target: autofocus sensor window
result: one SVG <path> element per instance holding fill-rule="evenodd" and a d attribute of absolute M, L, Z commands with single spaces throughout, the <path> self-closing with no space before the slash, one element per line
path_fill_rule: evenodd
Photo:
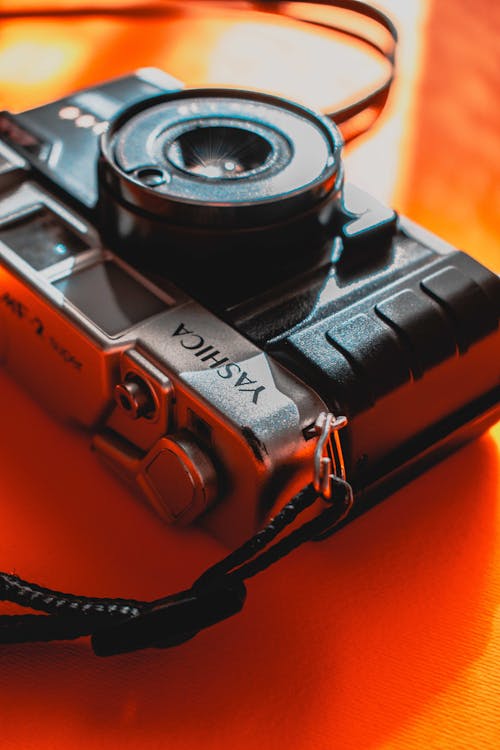
<path fill-rule="evenodd" d="M 216 125 L 199 122 L 180 134 L 164 149 L 168 160 L 177 168 L 197 176 L 213 179 L 229 179 L 249 176 L 265 168 L 271 162 L 274 151 L 271 143 L 264 137 L 249 129 L 232 125 Z"/>

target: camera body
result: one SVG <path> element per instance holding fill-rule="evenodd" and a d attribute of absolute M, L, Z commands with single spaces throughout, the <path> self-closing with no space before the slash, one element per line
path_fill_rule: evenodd
<path fill-rule="evenodd" d="M 280 98 L 229 90 L 185 90 L 181 83 L 158 70 L 146 69 L 25 113 L 0 115 L 0 360 L 46 407 L 92 432 L 94 449 L 168 521 L 186 523 L 200 517 L 205 525 L 232 545 L 257 529 L 284 500 L 311 479 L 318 415 L 326 410 L 349 419 L 340 436 L 346 474 L 357 496 L 353 515 L 362 512 L 437 458 L 488 428 L 499 418 L 500 346 L 500 279 L 486 268 L 343 181 L 340 135 L 327 119 Z"/>

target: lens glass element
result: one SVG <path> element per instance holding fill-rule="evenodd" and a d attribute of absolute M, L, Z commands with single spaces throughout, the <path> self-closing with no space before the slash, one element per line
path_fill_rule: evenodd
<path fill-rule="evenodd" d="M 272 145 L 264 138 L 251 130 L 232 126 L 201 125 L 198 121 L 197 126 L 182 133 L 166 147 L 166 156 L 175 167 L 191 174 L 211 179 L 230 179 L 249 175 L 265 168 L 273 153 Z"/>

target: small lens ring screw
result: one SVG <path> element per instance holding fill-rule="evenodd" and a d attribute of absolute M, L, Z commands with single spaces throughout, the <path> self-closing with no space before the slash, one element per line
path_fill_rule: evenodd
<path fill-rule="evenodd" d="M 141 182 L 145 187 L 154 188 L 169 182 L 171 178 L 169 174 L 162 169 L 155 166 L 144 166 L 134 171 L 134 178 Z"/>

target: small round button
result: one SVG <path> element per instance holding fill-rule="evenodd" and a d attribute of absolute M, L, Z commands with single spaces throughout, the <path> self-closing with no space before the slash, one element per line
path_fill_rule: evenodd
<path fill-rule="evenodd" d="M 150 387 L 138 376 L 131 375 L 126 378 L 124 382 L 115 386 L 114 393 L 115 401 L 120 408 L 127 413 L 130 418 L 135 420 L 141 417 L 152 418 L 155 411 L 155 402 Z"/>

